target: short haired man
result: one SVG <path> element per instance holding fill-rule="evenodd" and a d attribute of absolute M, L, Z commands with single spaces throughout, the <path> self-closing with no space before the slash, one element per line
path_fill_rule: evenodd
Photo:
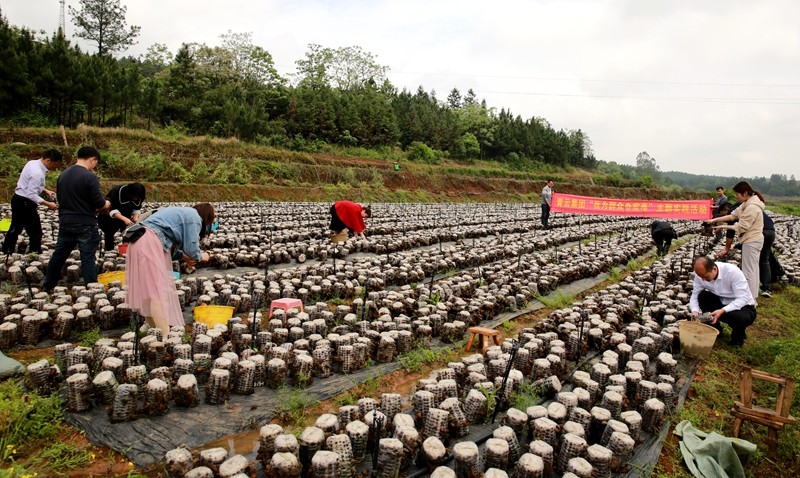
<path fill-rule="evenodd" d="M 42 230 L 40 217 L 38 211 L 38 206 L 43 205 L 52 210 L 57 210 L 58 204 L 51 199 L 55 193 L 45 188 L 45 172 L 55 170 L 63 164 L 62 154 L 56 149 L 47 149 L 39 159 L 30 161 L 26 164 L 21 173 L 11 201 L 11 225 L 3 241 L 2 252 L 7 256 L 15 251 L 19 234 L 25 229 L 29 238 L 28 253 L 41 253 Z M 40 196 L 43 192 L 47 195 L 47 201 Z"/>
<path fill-rule="evenodd" d="M 718 185 L 716 188 L 717 197 L 714 202 L 712 206 L 712 217 L 716 217 L 721 216 L 720 211 L 720 207 L 725 203 L 729 201 L 724 191 L 724 187 Z"/>
<path fill-rule="evenodd" d="M 547 179 L 546 184 L 542 190 L 541 197 L 541 208 L 542 206 L 541 222 L 544 229 L 549 229 L 549 219 L 552 200 L 552 187 L 554 183 L 552 179 Z"/>
<path fill-rule="evenodd" d="M 723 262 L 716 262 L 708 257 L 697 257 L 693 263 L 695 275 L 692 293 L 690 300 L 690 307 L 692 314 L 695 318 L 704 312 L 710 313 L 712 320 L 711 325 L 721 331 L 720 321 L 726 323 L 731 327 L 730 346 L 742 346 L 746 337 L 745 329 L 756 320 L 756 303 L 743 272 L 735 265 Z"/>
<path fill-rule="evenodd" d="M 100 153 L 93 147 L 84 146 L 78 150 L 76 163 L 62 172 L 57 182 L 57 189 L 59 197 L 59 231 L 56 245 L 47 267 L 43 288 L 47 291 L 52 290 L 57 284 L 61 276 L 62 269 L 71 251 L 77 246 L 80 252 L 82 274 L 85 284 L 97 281 L 96 253 L 100 240 L 97 217 L 98 210 L 110 208 L 110 202 L 103 196 L 97 176 L 93 172 L 100 159 Z"/>

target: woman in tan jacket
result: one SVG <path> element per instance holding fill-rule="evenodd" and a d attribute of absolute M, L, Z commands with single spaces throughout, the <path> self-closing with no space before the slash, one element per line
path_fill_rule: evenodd
<path fill-rule="evenodd" d="M 711 219 L 709 222 L 713 223 L 737 221 L 734 225 L 728 225 L 716 226 L 715 229 L 736 229 L 738 242 L 742 247 L 741 268 L 746 278 L 751 292 L 754 298 L 758 297 L 759 283 L 759 259 L 764 240 L 763 231 L 763 221 L 764 199 L 762 195 L 753 189 L 749 183 L 742 181 L 733 186 L 734 194 L 741 205 L 728 215 Z"/>

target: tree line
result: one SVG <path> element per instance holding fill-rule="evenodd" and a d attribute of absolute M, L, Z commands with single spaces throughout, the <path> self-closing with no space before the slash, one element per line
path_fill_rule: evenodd
<path fill-rule="evenodd" d="M 253 44 L 251 34 L 227 32 L 218 46 L 185 42 L 174 55 L 164 45 L 154 44 L 140 58 L 111 56 L 119 46 L 108 40 L 98 40 L 98 53 L 84 52 L 58 32 L 49 37 L 10 24 L 0 13 L 0 120 L 11 124 L 41 126 L 85 124 L 137 128 L 169 128 L 186 134 L 236 138 L 268 145 L 313 152 L 326 143 L 371 148 L 398 146 L 408 151 L 411 158 L 434 163 L 443 158 L 497 160 L 521 168 L 546 165 L 592 168 L 597 165 L 588 136 L 580 130 L 556 130 L 543 118 L 524 119 L 507 109 L 490 108 L 470 90 L 463 94 L 455 87 L 444 100 L 421 86 L 415 91 L 399 90 L 385 77 L 389 68 L 378 63 L 374 55 L 357 47 L 331 48 L 310 44 L 304 58 L 296 60 L 297 72 L 285 77 L 278 72 L 269 51 Z"/>

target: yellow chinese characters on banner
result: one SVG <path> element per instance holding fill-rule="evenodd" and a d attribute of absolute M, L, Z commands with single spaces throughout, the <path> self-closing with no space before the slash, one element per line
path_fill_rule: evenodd
<path fill-rule="evenodd" d="M 558 193 L 553 193 L 551 211 L 581 214 L 608 215 L 696 220 L 702 220 L 711 219 L 713 200 L 638 200 L 599 198 L 573 195 Z"/>

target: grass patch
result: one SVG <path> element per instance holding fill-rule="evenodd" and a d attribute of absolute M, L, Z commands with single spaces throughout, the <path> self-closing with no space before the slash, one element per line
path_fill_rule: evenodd
<path fill-rule="evenodd" d="M 538 387 L 534 387 L 532 382 L 526 379 L 513 394 L 510 401 L 513 407 L 524 412 L 531 406 L 538 405 L 541 401 L 540 391 Z"/>
<path fill-rule="evenodd" d="M 439 349 L 431 349 L 419 344 L 412 350 L 399 355 L 396 360 L 406 372 L 413 373 L 419 372 L 423 367 L 444 364 L 454 359 L 457 355 L 457 351 L 463 347 L 463 340 L 448 347 Z"/>
<path fill-rule="evenodd" d="M 547 307 L 553 309 L 558 309 L 567 307 L 572 305 L 575 300 L 575 296 L 566 294 L 559 290 L 556 291 L 546 296 L 536 296 L 536 299 L 542 303 Z"/>
<path fill-rule="evenodd" d="M 706 432 L 715 431 L 726 436 L 731 436 L 734 420 L 729 411 L 734 401 L 739 399 L 739 378 L 742 366 L 749 366 L 756 369 L 777 374 L 785 373 L 796 378 L 800 376 L 800 317 L 796 312 L 796 305 L 800 299 L 800 288 L 793 286 L 778 286 L 774 287 L 772 299 L 759 299 L 758 315 L 756 322 L 747 330 L 748 338 L 742 349 L 734 349 L 724 345 L 727 339 L 720 336 L 711 354 L 703 363 L 693 380 L 689 396 L 675 422 L 685 419 L 691 421 L 695 427 Z M 758 450 L 745 465 L 745 476 L 763 478 L 783 478 L 789 476 L 800 476 L 800 427 L 795 425 L 784 427 L 778 434 L 777 461 L 766 457 L 767 427 L 745 422 L 739 437 L 757 444 Z M 688 476 L 677 443 L 670 445 L 668 439 L 654 476 Z M 754 379 L 754 404 L 764 407 L 774 408 L 777 386 Z M 794 393 L 790 415 L 800 417 L 800 393 Z"/>
<path fill-rule="evenodd" d="M 319 402 L 311 397 L 303 390 L 294 388 L 282 387 L 278 389 L 276 396 L 276 406 L 273 415 L 285 425 L 291 427 L 300 427 L 307 415 L 309 408 Z"/>
<path fill-rule="evenodd" d="M 42 396 L 34 391 L 29 392 L 24 390 L 20 381 L 8 380 L 0 384 L 0 459 L 0 476 L 7 471 L 13 476 L 27 473 L 26 468 L 43 470 L 62 471 L 89 464 L 88 455 L 73 444 L 57 439 L 67 428 L 63 423 L 62 401 L 59 395 Z"/>
<path fill-rule="evenodd" d="M 509 320 L 502 322 L 499 327 L 500 329 L 508 335 L 511 336 L 515 335 L 517 327 L 515 322 L 510 320 Z"/>
<path fill-rule="evenodd" d="M 99 325 L 92 328 L 82 332 L 77 335 L 80 345 L 87 347 L 92 347 L 101 337 Z"/>

